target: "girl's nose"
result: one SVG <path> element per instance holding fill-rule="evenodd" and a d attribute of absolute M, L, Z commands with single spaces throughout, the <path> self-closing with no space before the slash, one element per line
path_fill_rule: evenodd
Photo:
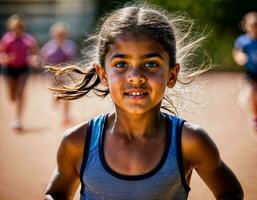
<path fill-rule="evenodd" d="M 132 69 L 134 70 L 130 70 L 128 76 L 128 82 L 131 83 L 144 83 L 146 80 L 145 76 L 144 76 L 140 70 L 141 69 Z"/>

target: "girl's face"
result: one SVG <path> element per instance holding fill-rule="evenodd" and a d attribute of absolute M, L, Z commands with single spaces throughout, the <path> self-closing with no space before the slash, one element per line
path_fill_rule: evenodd
<path fill-rule="evenodd" d="M 9 27 L 10 31 L 12 31 L 17 37 L 21 36 L 24 32 L 25 26 L 24 28 L 24 24 L 20 21 L 18 20 L 14 20 L 10 22 Z"/>
<path fill-rule="evenodd" d="M 252 14 L 252 15 L 247 16 L 245 20 L 245 27 L 246 31 L 251 37 L 256 38 L 257 38 L 257 15 Z"/>
<path fill-rule="evenodd" d="M 57 27 L 52 33 L 52 37 L 59 42 L 62 42 L 66 40 L 68 36 L 68 30 L 67 30 L 63 27 Z"/>
<path fill-rule="evenodd" d="M 125 111 L 132 114 L 142 114 L 156 108 L 160 109 L 161 102 L 163 98 L 166 86 L 171 87 L 175 85 L 176 80 L 179 69 L 179 65 L 169 66 L 170 58 L 168 54 L 159 43 L 149 37 L 137 35 L 130 35 L 132 34 L 121 37 L 118 37 L 109 48 L 105 58 L 105 68 L 96 65 L 96 69 L 101 79 L 103 85 L 108 86 L 113 102 L 115 103 L 116 109 Z"/>

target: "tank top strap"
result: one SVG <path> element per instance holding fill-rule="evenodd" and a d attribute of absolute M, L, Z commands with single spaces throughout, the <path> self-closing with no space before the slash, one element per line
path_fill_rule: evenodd
<path fill-rule="evenodd" d="M 103 132 L 104 127 L 108 114 L 105 114 L 98 116 L 93 119 L 92 122 L 92 127 L 91 131 L 92 136 L 91 136 L 92 138 L 90 143 L 90 147 L 89 152 L 93 150 L 94 148 L 98 147 L 100 141 L 101 135 Z"/>
<path fill-rule="evenodd" d="M 181 180 L 182 183 L 187 192 L 190 191 L 190 188 L 186 182 L 185 177 L 183 165 L 182 150 L 181 142 L 182 130 L 185 120 L 176 116 L 167 114 L 165 114 L 166 116 L 169 120 L 169 125 L 168 123 L 169 129 L 168 127 L 169 133 L 170 135 L 171 133 L 171 146 L 170 151 L 172 151 L 176 156 L 180 174 Z"/>
<path fill-rule="evenodd" d="M 85 139 L 83 154 L 82 162 L 80 170 L 80 176 L 81 188 L 80 192 L 81 194 L 84 189 L 83 177 L 90 151 L 95 148 L 98 144 L 99 143 L 100 135 L 103 130 L 106 119 L 108 115 L 109 114 L 105 114 L 98 116 L 88 121 L 87 135 Z"/>

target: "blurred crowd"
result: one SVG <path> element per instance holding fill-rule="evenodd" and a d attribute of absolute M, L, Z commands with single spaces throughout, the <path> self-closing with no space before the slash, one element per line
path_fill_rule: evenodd
<path fill-rule="evenodd" d="M 56 22 L 50 27 L 49 34 L 50 39 L 40 47 L 36 38 L 26 31 L 26 22 L 22 16 L 15 14 L 6 19 L 6 31 L 2 37 L 0 43 L 0 62 L 1 70 L 5 80 L 10 101 L 10 103 L 13 103 L 15 108 L 14 117 L 10 124 L 11 127 L 16 130 L 22 130 L 23 127 L 22 118 L 24 111 L 25 102 L 24 91 L 31 71 L 45 71 L 44 66 L 48 65 L 63 66 L 67 63 L 75 60 L 78 52 L 76 43 L 69 38 L 70 33 L 70 29 L 67 23 L 60 21 Z M 57 104 L 62 104 L 62 125 L 65 126 L 72 122 L 69 114 L 70 104 L 68 101 L 62 101 L 52 100 Z M 53 75 L 49 73 L 44 73 L 44 74 L 54 88 L 57 85 Z M 61 84 L 66 81 L 64 78 L 59 80 Z"/>

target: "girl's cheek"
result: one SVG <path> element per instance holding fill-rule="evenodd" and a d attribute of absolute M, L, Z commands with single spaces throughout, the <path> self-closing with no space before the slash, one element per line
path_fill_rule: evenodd
<path fill-rule="evenodd" d="M 112 86 L 110 85 L 115 86 L 120 85 L 124 80 L 122 78 L 118 77 L 111 77 L 109 80 L 109 86 Z"/>
<path fill-rule="evenodd" d="M 116 82 L 124 79 L 125 77 L 124 73 L 120 73 L 115 71 L 116 70 L 110 70 L 108 74 L 109 83 L 110 82 Z"/>

